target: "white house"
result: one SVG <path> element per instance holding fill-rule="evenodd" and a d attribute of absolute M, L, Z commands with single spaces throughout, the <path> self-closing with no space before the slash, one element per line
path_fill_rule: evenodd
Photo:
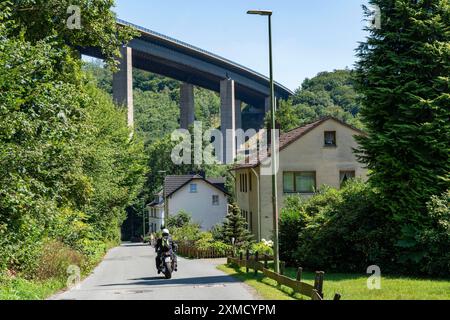
<path fill-rule="evenodd" d="M 159 231 L 164 225 L 164 200 L 163 193 L 162 191 L 156 195 L 154 201 L 147 205 L 148 214 L 149 228 L 149 232 L 152 233 Z"/>
<path fill-rule="evenodd" d="M 214 179 L 207 179 L 203 176 L 199 175 L 184 175 L 182 176 L 166 176 L 164 185 L 165 215 L 166 218 L 177 214 L 181 211 L 189 213 L 192 217 L 193 221 L 201 225 L 202 230 L 209 230 L 217 224 L 222 223 L 228 212 L 228 206 L 227 193 L 225 189 L 225 182 L 224 178 Z"/>

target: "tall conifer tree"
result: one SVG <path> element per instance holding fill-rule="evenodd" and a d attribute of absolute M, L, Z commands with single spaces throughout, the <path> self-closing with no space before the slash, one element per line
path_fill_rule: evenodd
<path fill-rule="evenodd" d="M 439 195 L 449 188 L 450 176 L 450 95 L 449 86 L 450 64 L 450 2 L 446 0 L 369 0 L 370 4 L 378 6 L 381 13 L 381 25 L 370 29 L 370 35 L 358 50 L 359 61 L 357 70 L 358 90 L 363 96 L 361 113 L 368 132 L 368 136 L 359 138 L 360 146 L 359 155 L 371 171 L 370 181 L 380 194 L 380 206 L 399 230 L 395 243 L 400 249 L 399 261 L 413 259 L 416 263 L 426 254 L 417 241 L 417 234 L 430 223 L 426 217 L 426 204 L 432 195 Z M 368 17 L 370 12 L 366 10 Z"/>
<path fill-rule="evenodd" d="M 235 203 L 230 206 L 229 212 L 224 223 L 223 227 L 223 231 L 224 237 L 227 241 L 231 241 L 232 238 L 234 238 L 236 247 L 245 247 L 249 245 L 253 240 L 253 236 L 248 229 L 248 225 L 239 208 Z"/>

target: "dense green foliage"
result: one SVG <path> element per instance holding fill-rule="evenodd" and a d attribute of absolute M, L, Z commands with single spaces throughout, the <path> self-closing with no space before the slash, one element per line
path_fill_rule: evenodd
<path fill-rule="evenodd" d="M 433 196 L 427 204 L 427 217 L 431 226 L 422 230 L 416 237 L 417 241 L 426 253 L 421 266 L 421 271 L 431 274 L 437 274 L 448 275 L 450 268 L 450 252 L 449 248 L 450 242 L 450 190 L 448 190 L 440 196 Z"/>
<path fill-rule="evenodd" d="M 450 91 L 449 87 L 450 63 L 450 3 L 446 0 L 413 1 L 405 0 L 373 0 L 369 2 L 378 5 L 381 9 L 382 29 L 370 29 L 370 37 L 358 48 L 357 88 L 362 97 L 361 114 L 369 136 L 358 138 L 361 145 L 359 156 L 371 171 L 370 182 L 379 192 L 377 210 L 383 215 L 388 215 L 391 226 L 396 230 L 391 234 L 397 248 L 392 258 L 407 268 L 413 263 L 419 265 L 426 261 L 431 253 L 418 241 L 418 235 L 434 228 L 434 222 L 427 213 L 426 204 L 431 196 L 440 195 L 450 187 Z"/>
<path fill-rule="evenodd" d="M 382 262 L 388 261 L 385 241 L 389 238 L 392 231 L 384 226 L 385 218 L 381 216 L 374 210 L 374 197 L 368 185 L 359 181 L 349 182 L 340 190 L 325 187 L 309 200 L 303 200 L 297 197 L 290 199 L 283 210 L 280 225 L 280 242 L 282 258 L 295 265 L 300 265 L 311 268 L 340 271 L 363 272 L 367 266 L 374 264 L 380 265 L 384 271 L 388 271 Z"/>
<path fill-rule="evenodd" d="M 293 97 L 286 101 L 281 101 L 276 116 L 277 121 L 282 131 L 286 132 L 303 125 L 314 121 L 322 117 L 329 116 L 333 116 L 359 128 L 363 128 L 358 115 L 360 109 L 359 98 L 354 88 L 354 72 L 350 70 L 336 70 L 332 72 L 322 72 L 312 79 L 305 79 L 301 87 L 297 89 Z"/>
<path fill-rule="evenodd" d="M 117 25 L 116 20 L 116 15 L 111 9 L 114 5 L 114 0 L 98 0 L 94 1 L 86 0 L 9 0 L 10 5 L 11 19 L 17 22 L 18 28 L 12 30 L 14 35 L 22 34 L 25 38 L 33 44 L 41 40 L 51 37 L 54 42 L 61 46 L 69 44 L 73 47 L 92 47 L 99 48 L 109 66 L 114 68 L 117 64 L 116 58 L 120 56 L 119 47 L 133 38 L 131 37 L 137 34 L 132 28 Z M 73 13 L 67 13 L 70 6 L 75 5 L 80 8 L 81 29 L 68 29 L 67 22 Z"/>
<path fill-rule="evenodd" d="M 8 269 L 26 277 L 47 276 L 60 276 L 64 267 L 72 263 L 83 267 L 88 266 L 103 254 L 109 243 L 116 243 L 119 239 L 119 228 L 125 216 L 124 210 L 133 200 L 142 186 L 145 170 L 144 144 L 137 136 L 130 141 L 130 131 L 126 124 L 124 111 L 116 108 L 109 96 L 97 88 L 93 81 L 82 72 L 79 60 L 73 60 L 73 50 L 54 37 L 46 39 L 29 41 L 27 35 L 16 31 L 26 29 L 21 18 L 11 15 L 19 20 L 6 19 L 5 14 L 12 12 L 7 3 L 3 3 L 0 18 L 0 259 L 0 270 Z M 111 23 L 112 15 L 104 18 L 105 27 Z M 52 256 L 48 252 L 59 253 Z M 57 270 L 50 269 L 56 265 Z"/>
<path fill-rule="evenodd" d="M 192 219 L 190 215 L 188 213 L 184 212 L 180 212 L 176 215 L 168 217 L 165 224 L 165 227 L 169 229 L 169 230 L 175 228 L 180 228 L 190 223 Z"/>
<path fill-rule="evenodd" d="M 294 266 L 300 265 L 313 270 L 320 269 L 343 272 L 364 272 L 369 265 L 378 265 L 384 273 L 422 274 L 448 276 L 450 264 L 450 258 L 448 254 L 448 246 L 450 242 L 450 226 L 449 196 L 448 192 L 440 197 L 435 197 L 429 202 L 427 214 L 433 222 L 433 227 L 429 227 L 421 234 L 415 235 L 416 239 L 427 253 L 420 263 L 411 264 L 406 269 L 401 262 L 392 259 L 397 250 L 392 239 L 396 231 L 395 227 L 390 221 L 390 217 L 377 209 L 379 197 L 369 185 L 360 181 L 348 181 L 340 191 L 325 186 L 315 196 L 308 200 L 296 196 L 288 199 L 280 220 L 280 246 L 281 258 Z"/>

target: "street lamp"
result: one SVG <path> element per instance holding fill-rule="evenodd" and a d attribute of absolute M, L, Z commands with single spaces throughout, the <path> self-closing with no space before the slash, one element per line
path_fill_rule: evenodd
<path fill-rule="evenodd" d="M 275 142 L 276 138 L 275 109 L 274 89 L 273 70 L 272 47 L 272 34 L 271 21 L 272 11 L 266 10 L 249 10 L 246 14 L 268 16 L 269 48 L 269 56 L 270 78 L 270 90 L 271 112 L 271 127 L 272 125 L 271 135 L 272 175 L 272 202 L 273 218 L 274 240 L 274 268 L 275 272 L 279 273 L 279 243 L 278 241 L 279 225 L 278 201 L 277 196 L 277 183 L 276 146 Z"/>

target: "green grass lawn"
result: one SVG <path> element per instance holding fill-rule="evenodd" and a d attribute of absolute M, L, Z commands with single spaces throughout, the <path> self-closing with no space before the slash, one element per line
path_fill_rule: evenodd
<path fill-rule="evenodd" d="M 450 279 L 445 280 L 412 278 L 406 277 L 382 276 L 381 283 L 381 290 L 368 290 L 367 285 L 368 275 L 348 274 L 329 274 L 325 273 L 324 286 L 323 290 L 325 299 L 329 300 L 333 299 L 335 293 L 340 293 L 343 300 L 450 300 Z M 293 295 L 292 289 L 278 286 L 276 282 L 268 278 L 264 277 L 260 272 L 257 278 L 252 271 L 248 274 L 245 273 L 245 268 L 237 268 L 229 266 L 219 266 L 219 269 L 235 277 L 256 289 L 261 296 L 266 299 L 282 300 L 289 299 L 308 299 L 310 298 L 297 295 Z M 314 284 L 314 273 L 304 272 L 302 281 L 310 284 Z M 296 270 L 288 267 L 285 274 L 292 278 L 296 278 Z"/>

